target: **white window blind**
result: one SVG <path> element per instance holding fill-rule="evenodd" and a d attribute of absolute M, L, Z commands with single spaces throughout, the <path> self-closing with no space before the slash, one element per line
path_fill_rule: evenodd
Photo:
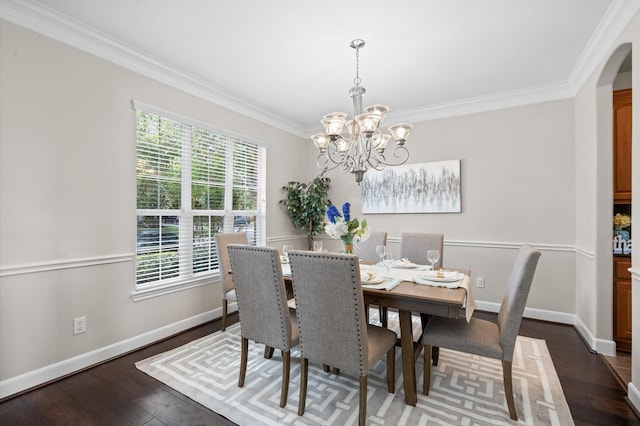
<path fill-rule="evenodd" d="M 265 245 L 265 167 L 266 149 L 258 144 L 230 134 L 226 134 L 202 123 L 135 104 L 137 123 L 137 197 L 136 282 L 137 288 L 183 282 L 218 273 L 218 258 L 214 235 L 219 232 L 246 232 L 249 242 L 256 245 Z"/>

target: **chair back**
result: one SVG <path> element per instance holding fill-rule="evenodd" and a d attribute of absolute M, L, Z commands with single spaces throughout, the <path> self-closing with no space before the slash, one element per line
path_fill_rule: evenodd
<path fill-rule="evenodd" d="M 281 267 L 279 252 L 275 248 L 259 247 L 250 245 L 230 244 L 228 248 L 230 262 L 233 273 L 231 274 L 236 292 L 242 337 L 285 351 L 291 350 L 291 318 L 287 302 L 286 290 Z"/>
<path fill-rule="evenodd" d="M 368 371 L 368 336 L 364 308 L 364 300 L 361 284 L 358 257 L 354 255 L 303 251 L 289 251 L 289 259 L 291 264 L 293 288 L 296 305 L 296 312 L 300 334 L 300 346 L 302 357 L 312 362 L 330 365 L 356 377 L 366 375 Z"/>
<path fill-rule="evenodd" d="M 234 289 L 233 279 L 229 272 L 231 270 L 227 246 L 230 244 L 248 244 L 247 233 L 219 233 L 215 235 L 218 258 L 218 261 L 222 284 L 223 295 Z"/>
<path fill-rule="evenodd" d="M 368 262 L 374 262 L 376 263 L 380 261 L 380 259 L 376 252 L 376 247 L 380 245 L 386 245 L 387 239 L 387 232 L 371 232 L 369 237 L 367 240 L 354 243 L 354 253 L 357 254 L 360 260 Z"/>
<path fill-rule="evenodd" d="M 443 247 L 444 235 L 440 233 L 401 233 L 400 250 L 400 258 L 405 258 L 414 263 L 428 265 L 431 263 L 427 260 L 427 251 L 430 250 L 436 249 L 440 251 L 440 257 L 438 261 L 434 266 L 435 270 L 442 268 L 443 262 Z"/>
<path fill-rule="evenodd" d="M 512 360 L 514 347 L 533 278 L 541 253 L 536 249 L 529 245 L 523 245 L 519 250 L 507 287 L 498 316 L 498 323 L 500 330 L 500 344 L 504 353 L 504 360 L 508 361 Z"/>

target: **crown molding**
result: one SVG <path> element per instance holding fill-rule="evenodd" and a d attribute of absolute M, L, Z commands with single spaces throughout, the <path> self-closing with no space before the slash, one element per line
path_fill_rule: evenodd
<path fill-rule="evenodd" d="M 573 91 L 574 97 L 582 87 L 593 72 L 611 51 L 614 44 L 634 16 L 640 8 L 640 1 L 636 0 L 613 0 L 589 42 L 578 59 L 569 77 Z"/>
<path fill-rule="evenodd" d="M 410 110 L 403 110 L 396 113 L 391 112 L 388 116 L 402 121 L 417 122 L 483 112 L 564 99 L 574 97 L 573 91 L 570 84 L 565 82 L 513 90 L 472 98 L 429 106 L 424 108 L 418 108 Z"/>
<path fill-rule="evenodd" d="M 233 111 L 302 137 L 308 136 L 301 124 L 276 115 L 265 109 L 251 103 L 245 99 L 171 65 L 160 61 L 141 51 L 125 44 L 79 21 L 62 14 L 53 9 L 33 1 L 1 0 L 0 18 L 77 49 L 155 80 Z"/>
<path fill-rule="evenodd" d="M 295 135 L 306 138 L 318 128 L 307 128 L 302 124 L 278 115 L 239 96 L 176 67 L 158 60 L 109 36 L 33 0 L 0 0 L 0 18 L 75 48 L 223 107 Z M 592 38 L 576 63 L 567 81 L 548 85 L 538 86 L 408 110 L 397 111 L 389 115 L 395 119 L 412 122 L 418 122 L 552 101 L 574 97 L 591 74 L 609 51 L 612 45 L 640 7 L 639 0 L 614 0 L 605 14 Z"/>

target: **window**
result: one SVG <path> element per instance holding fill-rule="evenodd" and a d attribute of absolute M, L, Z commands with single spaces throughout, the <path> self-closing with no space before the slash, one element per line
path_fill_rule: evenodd
<path fill-rule="evenodd" d="M 210 126 L 200 123 L 135 102 L 137 143 L 137 216 L 136 255 L 136 289 L 178 287 L 190 286 L 219 272 L 215 234 L 219 232 L 246 232 L 250 244 L 265 245 L 265 169 L 266 149 L 251 141 L 216 130 Z"/>

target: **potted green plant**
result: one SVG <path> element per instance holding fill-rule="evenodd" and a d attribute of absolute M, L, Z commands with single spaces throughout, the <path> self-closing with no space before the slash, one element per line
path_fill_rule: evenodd
<path fill-rule="evenodd" d="M 328 190 L 330 185 L 330 179 L 321 175 L 308 183 L 304 183 L 293 181 L 289 182 L 281 189 L 287 193 L 287 197 L 278 202 L 285 206 L 295 228 L 303 231 L 307 237 L 309 251 L 313 249 L 313 236 L 324 232 L 324 218 L 327 207 L 331 204 L 327 197 Z"/>

